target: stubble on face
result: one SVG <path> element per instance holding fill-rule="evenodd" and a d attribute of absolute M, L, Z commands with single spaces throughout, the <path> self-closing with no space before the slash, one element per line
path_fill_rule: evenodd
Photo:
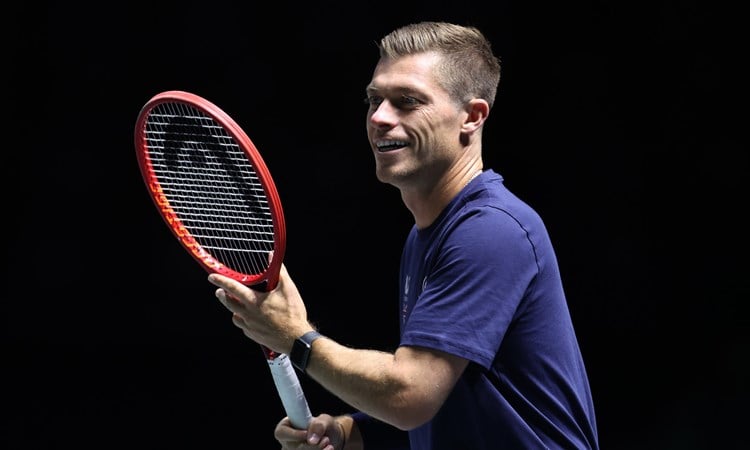
<path fill-rule="evenodd" d="M 460 112 L 455 103 L 435 78 L 433 69 L 439 58 L 438 54 L 426 53 L 390 60 L 382 60 L 378 63 L 368 90 L 383 100 L 374 112 L 372 108 L 368 113 L 367 131 L 376 162 L 376 175 L 379 181 L 404 189 L 415 188 L 425 188 L 439 178 L 439 174 L 448 169 L 455 156 L 455 149 L 460 147 Z M 378 139 L 399 139 L 409 142 L 407 146 L 391 152 L 380 152 L 375 144 Z"/>

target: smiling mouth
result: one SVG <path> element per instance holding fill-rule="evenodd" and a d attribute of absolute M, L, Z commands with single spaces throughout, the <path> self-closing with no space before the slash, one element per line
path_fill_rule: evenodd
<path fill-rule="evenodd" d="M 376 147 L 379 152 L 383 153 L 392 151 L 397 150 L 406 146 L 409 144 L 407 141 L 391 140 L 385 140 L 376 142 Z"/>

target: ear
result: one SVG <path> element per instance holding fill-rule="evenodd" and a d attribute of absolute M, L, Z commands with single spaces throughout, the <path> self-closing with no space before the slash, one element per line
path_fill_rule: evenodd
<path fill-rule="evenodd" d="M 470 134 L 480 129 L 484 122 L 488 116 L 490 108 L 488 103 L 485 99 L 474 98 L 466 103 L 465 107 L 468 114 L 462 126 L 461 132 Z"/>

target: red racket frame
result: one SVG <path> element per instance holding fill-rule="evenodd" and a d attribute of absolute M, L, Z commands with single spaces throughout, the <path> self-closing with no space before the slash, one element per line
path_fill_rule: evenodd
<path fill-rule="evenodd" d="M 265 290 L 271 290 L 276 286 L 286 247 L 286 227 L 281 201 L 269 170 L 253 142 L 236 122 L 215 104 L 197 95 L 183 91 L 173 90 L 163 92 L 153 97 L 144 105 L 137 119 L 135 133 L 135 143 L 138 161 L 144 181 L 156 206 L 170 229 L 189 254 L 209 272 L 216 272 L 234 279 L 248 286 L 257 285 L 266 282 Z M 152 109 L 161 103 L 184 103 L 201 111 L 217 122 L 227 131 L 250 160 L 265 192 L 272 216 L 275 237 L 273 257 L 265 271 L 259 274 L 248 274 L 240 273 L 224 265 L 203 249 L 199 243 L 192 237 L 170 205 L 160 186 L 147 151 L 146 122 Z"/>

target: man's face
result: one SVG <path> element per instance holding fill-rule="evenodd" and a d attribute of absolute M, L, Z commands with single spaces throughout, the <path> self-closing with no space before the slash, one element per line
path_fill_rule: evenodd
<path fill-rule="evenodd" d="M 393 59 L 381 59 L 377 65 L 367 91 L 369 107 L 367 115 L 367 135 L 375 156 L 377 177 L 381 181 L 402 188 L 430 189 L 460 154 L 462 149 L 460 141 L 461 125 L 467 113 L 452 99 L 438 81 L 435 68 L 441 57 L 436 53 L 430 52 Z"/>

